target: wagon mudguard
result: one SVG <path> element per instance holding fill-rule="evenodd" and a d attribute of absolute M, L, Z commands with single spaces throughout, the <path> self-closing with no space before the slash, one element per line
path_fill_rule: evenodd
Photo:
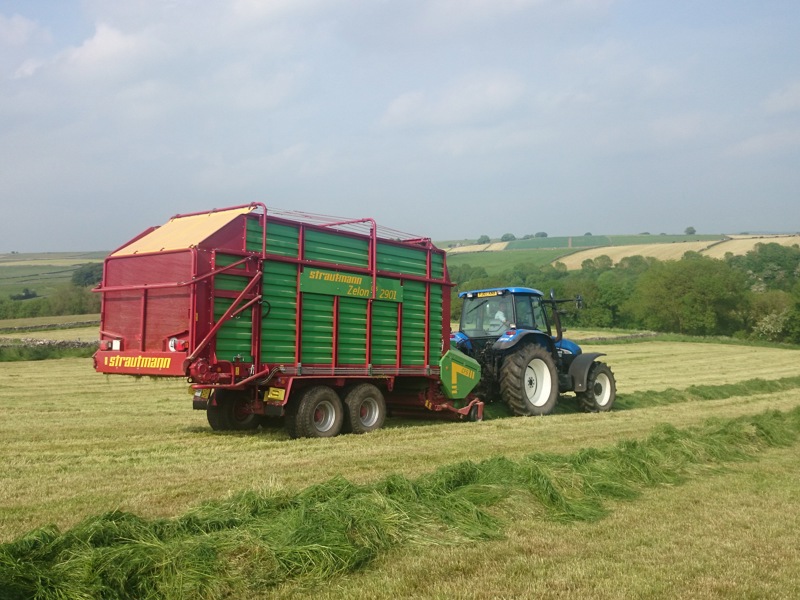
<path fill-rule="evenodd" d="M 569 373 L 574 383 L 574 392 L 580 392 L 586 391 L 586 388 L 589 370 L 597 357 L 605 356 L 605 353 L 584 353 L 576 356 L 570 365 L 569 369 Z"/>

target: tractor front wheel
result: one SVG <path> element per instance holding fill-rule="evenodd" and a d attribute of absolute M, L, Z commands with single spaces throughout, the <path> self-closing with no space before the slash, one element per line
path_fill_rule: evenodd
<path fill-rule="evenodd" d="M 549 414 L 555 406 L 559 393 L 557 373 L 553 357 L 545 348 L 537 345 L 526 345 L 504 359 L 500 375 L 501 396 L 515 414 L 522 416 L 543 415 Z"/>
<path fill-rule="evenodd" d="M 605 412 L 611 409 L 615 399 L 616 393 L 615 378 L 610 368 L 605 364 L 601 362 L 594 362 L 589 372 L 586 391 L 578 393 L 577 396 L 581 409 L 586 412 Z"/>
<path fill-rule="evenodd" d="M 319 385 L 307 389 L 302 392 L 291 412 L 286 418 L 287 430 L 291 438 L 310 437 L 334 437 L 340 433 L 344 419 L 344 412 L 341 401 L 335 391 L 327 386 Z"/>

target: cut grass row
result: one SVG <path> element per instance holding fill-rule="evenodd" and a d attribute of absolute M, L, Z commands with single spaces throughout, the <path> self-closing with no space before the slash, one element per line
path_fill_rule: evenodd
<path fill-rule="evenodd" d="M 128 598 L 226 598 L 232 594 L 257 593 L 293 579 L 319 581 L 360 569 L 398 545 L 452 543 L 501 537 L 506 525 L 485 509 L 515 495 L 541 508 L 546 518 L 563 522 L 596 520 L 608 514 L 607 500 L 632 500 L 648 487 L 681 484 L 699 467 L 749 459 L 767 449 L 794 445 L 800 435 L 800 406 L 787 413 L 772 411 L 745 418 L 712 420 L 700 427 L 680 429 L 664 424 L 645 440 L 627 440 L 605 449 L 588 448 L 569 455 L 531 454 L 516 462 L 500 455 L 480 462 L 464 461 L 448 465 L 414 480 L 393 474 L 373 484 L 357 485 L 339 477 L 292 495 L 278 491 L 238 493 L 226 501 L 207 503 L 178 518 L 149 520 L 117 511 L 88 519 L 64 534 L 51 527 L 39 529 L 0 547 L 0 585 L 11 599 L 81 597 Z"/>

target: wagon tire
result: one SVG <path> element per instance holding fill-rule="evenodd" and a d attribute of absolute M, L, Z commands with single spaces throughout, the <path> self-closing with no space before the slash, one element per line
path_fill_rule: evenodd
<path fill-rule="evenodd" d="M 616 394 L 616 387 L 614 375 L 610 368 L 605 364 L 601 362 L 595 362 L 591 367 L 588 375 L 586 391 L 577 394 L 580 408 L 586 412 L 605 412 L 611 410 L 615 400 Z"/>
<path fill-rule="evenodd" d="M 303 391 L 297 401 L 295 408 L 287 415 L 286 422 L 287 431 L 292 438 L 298 438 L 302 437 L 315 438 L 334 437 L 341 432 L 344 419 L 344 411 L 341 401 L 335 391 L 331 387 L 319 385 L 309 388 Z"/>
<path fill-rule="evenodd" d="M 248 392 L 220 390 L 217 393 L 217 403 L 221 410 L 223 421 L 226 429 L 239 431 L 252 430 L 258 428 L 260 415 L 247 411 L 247 406 L 250 400 Z"/>
<path fill-rule="evenodd" d="M 369 383 L 361 383 L 346 390 L 343 401 L 345 417 L 343 425 L 343 431 L 358 434 L 366 433 L 382 428 L 386 417 L 386 405 L 384 397 L 379 388 Z"/>
<path fill-rule="evenodd" d="M 226 425 L 221 407 L 218 405 L 211 405 L 209 404 L 206 410 L 208 423 L 213 431 L 222 431 L 228 429 Z"/>
<path fill-rule="evenodd" d="M 258 422 L 262 428 L 267 429 L 279 429 L 285 426 L 285 422 L 284 417 L 278 416 L 273 416 L 259 415 Z"/>
<path fill-rule="evenodd" d="M 500 382 L 501 396 L 515 414 L 521 416 L 546 415 L 552 411 L 556 404 L 559 392 L 557 372 L 553 358 L 545 348 L 530 343 L 504 359 L 500 374 Z"/>
<path fill-rule="evenodd" d="M 475 403 L 470 409 L 467 416 L 467 420 L 470 422 L 479 422 L 483 421 L 483 416 L 482 411 L 479 410 L 479 406 Z"/>

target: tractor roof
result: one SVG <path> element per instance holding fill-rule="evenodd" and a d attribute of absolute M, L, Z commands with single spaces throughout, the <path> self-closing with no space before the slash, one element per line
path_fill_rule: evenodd
<path fill-rule="evenodd" d="M 524 287 L 501 287 L 499 288 L 494 288 L 475 290 L 465 291 L 458 294 L 460 298 L 470 297 L 483 297 L 502 296 L 507 294 L 516 295 L 529 295 L 542 297 L 544 294 L 540 291 L 536 289 Z"/>

